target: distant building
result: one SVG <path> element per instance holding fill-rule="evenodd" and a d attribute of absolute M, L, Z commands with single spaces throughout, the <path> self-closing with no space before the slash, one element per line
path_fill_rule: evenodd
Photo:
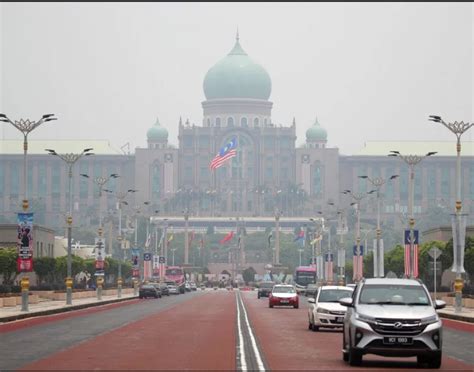
<path fill-rule="evenodd" d="M 372 188 L 360 175 L 389 177 L 396 174 L 400 177 L 382 187 L 384 201 L 381 213 L 390 224 L 401 224 L 398 216 L 408 211 L 408 166 L 399 159 L 387 157 L 389 150 L 397 150 L 404 154 L 424 154 L 429 151 L 438 151 L 438 155 L 426 159 L 416 167 L 414 212 L 416 217 L 435 204 L 452 209 L 455 200 L 455 141 L 437 142 L 368 142 L 358 154 L 341 155 L 338 148 L 328 146 L 328 132 L 317 119 L 307 127 L 305 144 L 296 148 L 296 119 L 284 125 L 275 123 L 272 118 L 271 79 L 267 71 L 248 56 L 237 39 L 230 53 L 210 68 L 204 78 L 203 118 L 199 125 L 179 118 L 178 148 L 168 144 L 168 130 L 157 120 L 147 132 L 147 148 L 138 148 L 131 154 L 115 148 L 105 140 L 29 141 L 28 160 L 28 184 L 31 208 L 35 213 L 35 222 L 64 228 L 64 215 L 68 210 L 68 176 L 66 166 L 59 158 L 45 154 L 44 148 L 53 148 L 57 153 L 80 152 L 86 147 L 93 147 L 95 155 L 78 160 L 74 168 L 72 191 L 74 218 L 84 225 L 98 225 L 99 215 L 116 214 L 117 201 L 111 193 L 105 193 L 99 198 L 98 186 L 92 182 L 92 178 L 117 173 L 121 177 L 109 181 L 105 187 L 112 191 L 140 190 L 128 198 L 129 206 L 149 201 L 154 212 L 159 210 L 160 215 L 182 215 L 183 209 L 189 209 L 191 216 L 273 216 L 277 207 L 286 216 L 315 216 L 316 212 L 330 209 L 328 200 L 345 207 L 351 200 L 340 192 L 346 189 L 364 193 Z M 23 153 L 22 140 L 0 140 L 0 221 L 13 221 L 23 195 Z M 463 211 L 474 215 L 474 147 L 472 142 L 462 142 L 462 177 Z M 232 138 L 237 138 L 237 156 L 215 171 L 209 170 L 209 164 L 218 151 Z M 368 200 L 361 203 L 362 218 L 375 220 L 376 203 Z M 89 174 L 88 180 L 79 174 Z M 346 126 L 357 126 L 355 121 Z"/>

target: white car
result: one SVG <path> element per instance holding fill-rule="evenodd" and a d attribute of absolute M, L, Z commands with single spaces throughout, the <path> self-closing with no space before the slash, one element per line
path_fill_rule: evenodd
<path fill-rule="evenodd" d="M 339 304 L 339 299 L 344 298 L 351 297 L 353 292 L 353 288 L 345 286 L 321 286 L 316 293 L 314 298 L 307 298 L 310 305 L 308 309 L 308 329 L 315 331 L 318 331 L 320 327 L 338 328 L 342 328 L 345 315 L 347 308 Z"/>

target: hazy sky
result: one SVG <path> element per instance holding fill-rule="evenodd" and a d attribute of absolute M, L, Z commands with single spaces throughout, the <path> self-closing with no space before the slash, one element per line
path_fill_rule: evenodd
<path fill-rule="evenodd" d="M 58 121 L 45 124 L 30 135 L 29 139 L 107 139 L 117 148 L 129 141 L 132 149 L 146 146 L 146 132 L 158 117 L 169 132 L 169 142 L 177 146 L 178 122 L 180 116 L 200 126 L 202 122 L 203 80 L 206 72 L 233 48 L 237 26 L 242 46 L 252 59 L 266 68 L 272 80 L 273 123 L 288 126 L 295 116 L 297 125 L 297 146 L 304 141 L 306 131 L 316 116 L 328 132 L 328 147 L 340 147 L 342 154 L 356 153 L 370 140 L 455 140 L 454 135 L 439 125 L 427 121 L 428 114 L 439 114 L 449 121 L 473 121 L 474 7 L 470 3 L 171 3 L 0 3 L 1 36 L 0 81 L 0 110 L 12 119 L 38 119 L 44 113 L 56 113 Z M 21 134 L 11 126 L 2 124 L 0 139 L 21 139 Z M 474 133 L 472 129 L 462 139 L 473 141 Z"/>

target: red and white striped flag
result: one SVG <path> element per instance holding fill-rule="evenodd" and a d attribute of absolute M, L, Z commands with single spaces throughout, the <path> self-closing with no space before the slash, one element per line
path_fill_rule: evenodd
<path fill-rule="evenodd" d="M 231 141 L 221 148 L 219 152 L 212 160 L 210 164 L 210 170 L 214 170 L 218 168 L 223 165 L 225 161 L 231 158 L 236 156 L 236 150 L 237 142 L 235 137 Z"/>
<path fill-rule="evenodd" d="M 360 254 L 358 256 L 357 253 L 357 249 L 358 249 L 357 245 L 353 245 L 353 280 L 355 281 L 359 281 L 362 279 L 363 275 L 363 246 L 361 245 L 359 246 L 360 250 Z"/>
<path fill-rule="evenodd" d="M 326 253 L 325 256 L 325 265 L 326 279 L 328 282 L 332 282 L 333 280 L 333 254 L 331 253 Z"/>
<path fill-rule="evenodd" d="M 153 274 L 152 267 L 152 254 L 150 253 L 144 253 L 144 263 L 143 261 L 144 269 L 144 280 L 147 280 L 151 278 Z"/>
<path fill-rule="evenodd" d="M 406 277 L 410 277 L 411 271 L 411 264 L 410 241 L 410 230 L 405 230 L 404 235 L 404 261 L 405 267 L 404 273 Z M 414 240 L 413 244 L 414 248 L 413 277 L 417 278 L 419 274 L 418 265 L 419 267 L 418 260 L 418 253 L 419 237 L 418 230 L 413 230 L 414 234 Z"/>

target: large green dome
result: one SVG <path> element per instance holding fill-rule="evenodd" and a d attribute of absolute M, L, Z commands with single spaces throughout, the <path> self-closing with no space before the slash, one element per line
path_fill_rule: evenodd
<path fill-rule="evenodd" d="M 317 118 L 316 119 L 312 127 L 309 128 L 306 132 L 306 137 L 307 141 L 326 141 L 327 139 L 327 131 L 322 127 L 320 125 Z"/>
<path fill-rule="evenodd" d="M 159 122 L 158 117 L 153 127 L 150 128 L 147 132 L 147 136 L 148 140 L 155 141 L 167 141 L 168 137 L 168 133 L 167 129 L 161 126 Z"/>
<path fill-rule="evenodd" d="M 210 68 L 205 77 L 203 85 L 205 95 L 207 100 L 215 99 L 236 98 L 242 98 L 268 100 L 271 93 L 271 80 L 269 75 L 265 69 L 260 65 L 252 61 L 240 45 L 238 36 L 237 35 L 235 46 L 229 54 Z"/>

